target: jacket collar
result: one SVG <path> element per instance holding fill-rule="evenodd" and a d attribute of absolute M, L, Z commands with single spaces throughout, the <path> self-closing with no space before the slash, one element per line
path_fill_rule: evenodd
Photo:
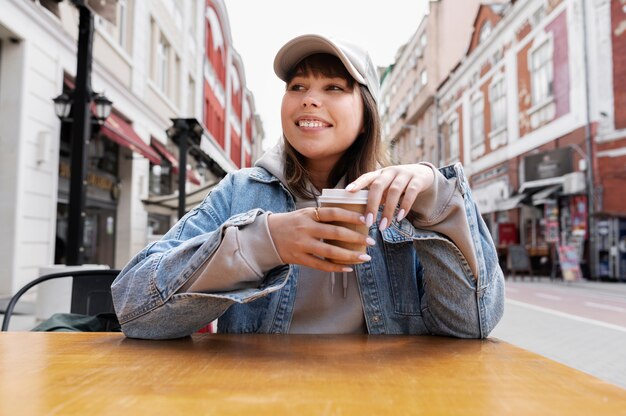
<path fill-rule="evenodd" d="M 249 169 L 248 176 L 255 181 L 263 183 L 267 183 L 280 182 L 280 181 L 277 177 L 273 175 L 263 167 L 256 166 L 256 167 Z"/>

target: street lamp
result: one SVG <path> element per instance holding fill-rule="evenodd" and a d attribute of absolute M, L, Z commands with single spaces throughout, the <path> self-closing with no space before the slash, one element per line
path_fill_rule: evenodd
<path fill-rule="evenodd" d="M 55 113 L 61 121 L 68 121 L 70 114 L 71 110 L 72 100 L 70 96 L 66 93 L 62 93 L 62 94 L 54 98 L 53 100 L 55 107 Z"/>
<path fill-rule="evenodd" d="M 71 0 L 79 12 L 79 18 L 75 88 L 71 94 L 62 94 L 54 99 L 55 109 L 56 114 L 64 121 L 68 121 L 71 113 L 71 139 L 70 178 L 66 265 L 82 265 L 84 257 L 84 226 L 86 215 L 85 211 L 87 186 L 86 178 L 87 174 L 87 146 L 92 133 L 92 103 L 95 104 L 95 117 L 98 122 L 97 126 L 102 124 L 111 111 L 111 102 L 106 97 L 93 93 L 91 86 L 91 79 L 94 24 L 93 14 L 88 5 L 89 0 Z M 92 6 L 99 6 L 105 11 L 107 4 L 93 2 Z"/>
<path fill-rule="evenodd" d="M 179 200 L 178 205 L 178 219 L 182 218 L 185 214 L 186 210 L 186 194 L 185 190 L 187 166 L 187 153 L 190 148 L 199 148 L 201 139 L 205 130 L 200 123 L 194 118 L 171 118 L 173 125 L 166 130 L 167 136 L 179 146 L 179 175 L 178 196 Z"/>
<path fill-rule="evenodd" d="M 92 95 L 92 100 L 95 105 L 92 114 L 94 116 L 95 120 L 98 125 L 103 125 L 110 114 L 112 110 L 112 101 L 102 94 L 96 93 Z M 62 122 L 72 122 L 73 120 L 70 116 L 73 102 L 72 97 L 73 92 L 69 93 L 63 93 L 53 99 L 55 106 L 55 114 Z"/>

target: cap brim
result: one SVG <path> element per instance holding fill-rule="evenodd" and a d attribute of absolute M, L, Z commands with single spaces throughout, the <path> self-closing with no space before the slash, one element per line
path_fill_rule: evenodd
<path fill-rule="evenodd" d="M 327 53 L 338 57 L 355 80 L 360 84 L 367 85 L 365 80 L 338 46 L 329 39 L 318 35 L 304 35 L 293 39 L 282 47 L 276 55 L 274 62 L 274 70 L 277 76 L 282 80 L 286 82 L 288 73 L 303 59 L 311 55 L 319 53 Z"/>

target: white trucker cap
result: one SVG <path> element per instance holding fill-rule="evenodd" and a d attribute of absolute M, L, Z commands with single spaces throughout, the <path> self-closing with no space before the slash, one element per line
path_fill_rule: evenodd
<path fill-rule="evenodd" d="M 314 34 L 298 36 L 286 43 L 277 53 L 274 60 L 274 71 L 279 78 L 287 83 L 287 74 L 303 59 L 313 54 L 324 53 L 333 55 L 339 58 L 353 78 L 359 83 L 367 87 L 376 102 L 378 101 L 379 85 L 378 74 L 367 51 L 354 44 L 341 40 Z"/>

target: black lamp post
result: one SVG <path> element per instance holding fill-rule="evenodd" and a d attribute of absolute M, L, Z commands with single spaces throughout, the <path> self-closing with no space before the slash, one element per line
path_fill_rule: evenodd
<path fill-rule="evenodd" d="M 173 125 L 167 129 L 167 134 L 179 147 L 179 156 L 178 199 L 178 219 L 182 218 L 186 212 L 186 190 L 187 155 L 189 148 L 200 148 L 200 143 L 204 130 L 201 124 L 194 118 L 171 118 Z"/>
<path fill-rule="evenodd" d="M 71 148 L 69 204 L 66 265 L 82 265 L 84 258 L 84 249 L 83 245 L 84 225 L 86 214 L 85 209 L 87 186 L 86 180 L 87 168 L 87 153 L 86 149 L 92 132 L 92 117 L 91 106 L 92 100 L 96 105 L 96 118 L 99 123 L 103 123 L 110 113 L 112 103 L 106 97 L 94 94 L 91 87 L 92 50 L 93 42 L 94 20 L 92 13 L 83 0 L 71 0 L 79 11 L 79 26 L 77 50 L 77 64 L 75 84 L 75 89 L 71 95 L 62 94 L 54 99 L 56 113 L 62 120 L 67 121 L 71 110 Z"/>

